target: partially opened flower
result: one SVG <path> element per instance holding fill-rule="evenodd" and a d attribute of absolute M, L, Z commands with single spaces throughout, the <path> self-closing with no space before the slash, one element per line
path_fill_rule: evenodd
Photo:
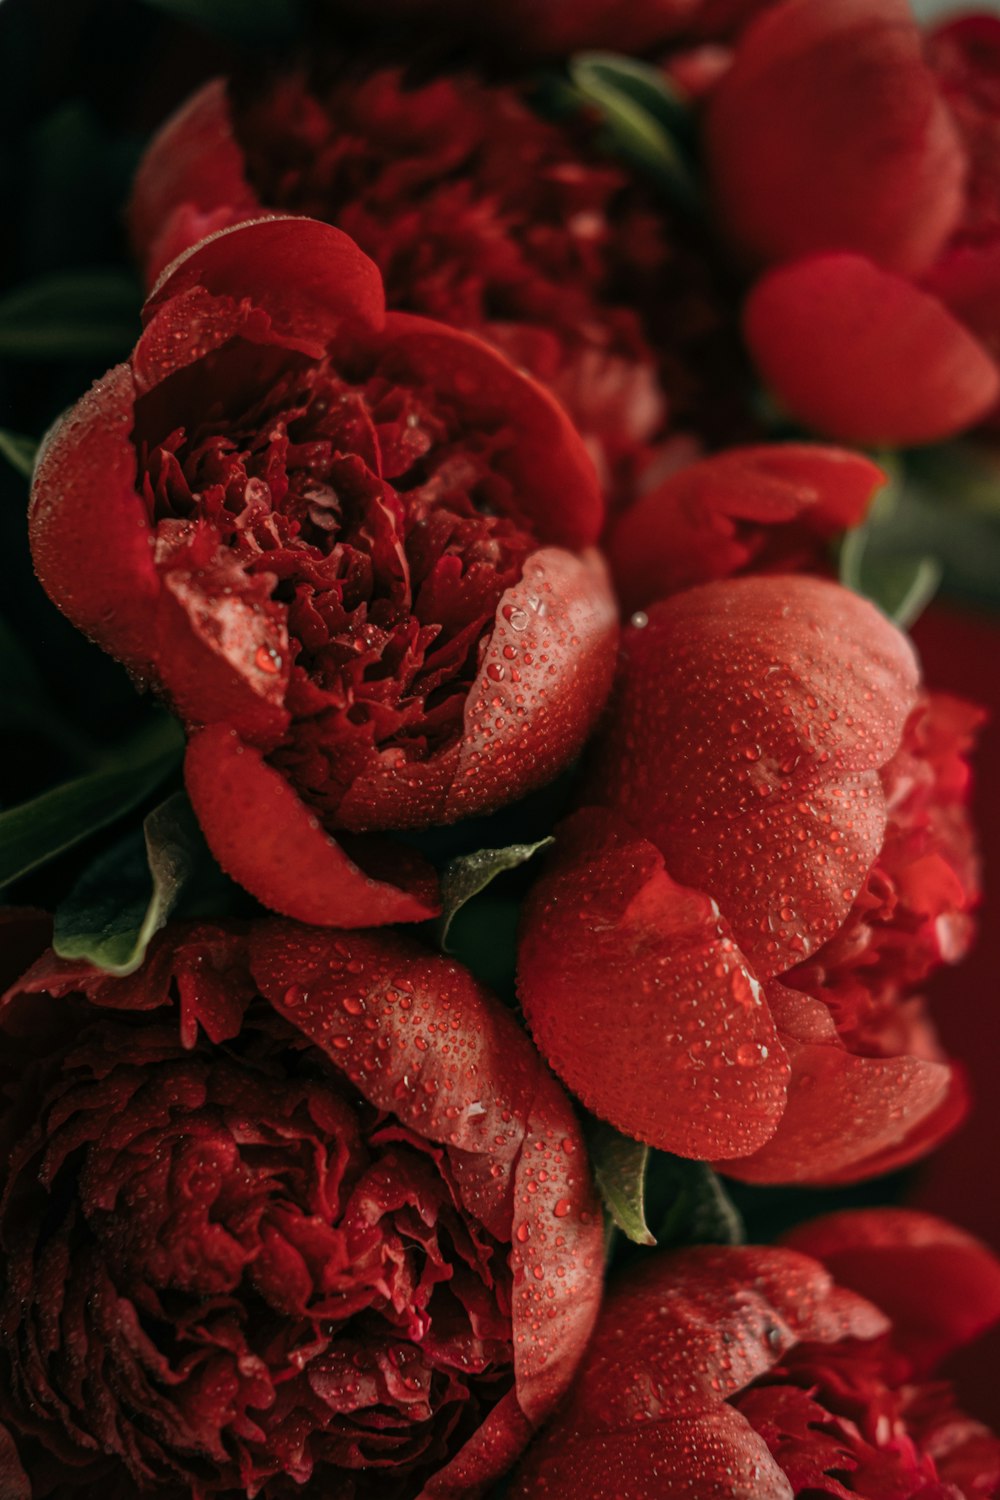
<path fill-rule="evenodd" d="M 710 238 L 670 215 L 640 181 L 595 145 L 593 124 L 586 118 L 558 122 L 540 117 L 522 85 L 486 82 L 470 71 L 428 76 L 329 51 L 315 56 L 308 71 L 237 81 L 214 80 L 188 101 L 156 136 L 137 172 L 130 211 L 132 238 L 148 276 L 211 230 L 270 211 L 309 214 L 344 229 L 376 263 L 383 275 L 389 307 L 434 317 L 487 338 L 555 392 L 587 440 L 603 478 L 627 493 L 665 427 L 687 426 L 714 441 L 749 427 L 735 309 L 719 283 Z"/>
<path fill-rule="evenodd" d="M 333 840 L 329 831 L 422 827 L 494 808 L 549 780 L 579 750 L 603 702 L 614 665 L 616 614 L 601 561 L 587 549 L 601 527 L 602 505 L 592 466 L 562 410 L 546 392 L 479 340 L 415 316 L 384 313 L 379 272 L 343 234 L 314 221 L 273 218 L 221 233 L 176 263 L 145 304 L 145 331 L 129 363 L 113 370 L 63 419 L 45 444 L 35 475 L 30 522 L 35 562 L 44 587 L 74 622 L 164 694 L 191 730 L 186 763 L 188 790 L 211 847 L 224 867 L 268 906 L 306 921 L 347 927 L 420 919 L 436 910 L 433 872 L 413 855 Z"/>
<path fill-rule="evenodd" d="M 862 1496 L 890 1500 L 978 1500 L 995 1494 L 1000 1478 L 1000 1440 L 958 1408 L 946 1384 L 928 1379 L 928 1362 L 913 1348 L 913 1334 L 934 1325 L 938 1354 L 956 1346 L 1000 1317 L 1000 1266 L 986 1247 L 929 1216 L 872 1211 L 841 1215 L 828 1232 L 822 1219 L 799 1236 L 807 1255 L 789 1248 L 698 1248 L 649 1258 L 611 1291 L 572 1393 L 552 1425 L 530 1450 L 512 1487 L 515 1500 L 661 1500 L 784 1500 Z M 840 1266 L 851 1265 L 851 1240 L 857 1240 L 865 1267 L 841 1281 Z M 822 1264 L 831 1235 L 837 1244 L 828 1264 Z M 876 1293 L 889 1289 L 884 1305 Z"/>
<path fill-rule="evenodd" d="M 558 1073 L 591 1109 L 630 1135 L 683 1155 L 721 1160 L 731 1174 L 758 1181 L 841 1181 L 868 1176 L 917 1157 L 954 1125 L 964 1109 L 959 1079 L 939 1048 L 916 995 L 928 973 L 964 952 L 978 882 L 965 809 L 968 775 L 964 759 L 978 714 L 964 703 L 922 693 L 915 658 L 906 640 L 874 607 L 836 584 L 812 578 L 775 576 L 710 583 L 657 604 L 625 634 L 618 690 L 596 749 L 587 795 L 592 803 L 563 824 L 553 858 L 527 900 L 519 958 L 519 990 L 532 1034 Z"/>
<path fill-rule="evenodd" d="M 0 1481 L 5 1500 L 70 1500 L 82 1495 L 287 1498 L 301 1487 L 353 1499 L 476 1496 L 507 1468 L 566 1388 L 594 1321 L 600 1293 L 602 1230 L 572 1109 L 509 1014 L 461 968 L 398 936 L 320 933 L 275 920 L 247 930 L 206 924 L 166 929 L 138 974 L 121 981 L 44 955 L 3 1001 L 0 1229 Z"/>
<path fill-rule="evenodd" d="M 707 157 L 718 219 L 750 267 L 770 268 L 751 292 L 744 317 L 747 341 L 766 382 L 795 417 L 831 437 L 868 443 L 920 443 L 944 438 L 986 417 L 1000 394 L 996 355 L 1000 333 L 1000 181 L 994 164 L 1000 116 L 1000 22 L 989 16 L 967 18 L 925 38 L 904 0 L 786 0 L 758 19 L 739 41 L 734 64 L 712 93 L 706 124 Z"/>

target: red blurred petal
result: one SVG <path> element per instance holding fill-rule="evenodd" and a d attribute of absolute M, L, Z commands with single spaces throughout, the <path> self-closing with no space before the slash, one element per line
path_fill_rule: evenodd
<path fill-rule="evenodd" d="M 323 829 L 284 778 L 269 766 L 257 750 L 245 744 L 226 725 L 213 725 L 196 732 L 189 740 L 185 764 L 186 785 L 198 819 L 217 860 L 230 875 L 271 909 L 323 926 L 352 927 L 424 920 L 440 911 L 435 873 L 419 855 L 401 848 L 383 851 L 376 841 L 365 841 L 361 854 L 372 873 L 353 861 Z"/>
<path fill-rule="evenodd" d="M 383 367 L 390 378 L 397 372 L 405 382 L 415 379 L 431 384 L 439 401 L 450 402 L 470 428 L 506 435 L 495 458 L 496 468 L 512 482 L 511 511 L 528 522 L 539 540 L 579 549 L 597 541 L 603 524 L 604 505 L 593 462 L 564 409 L 544 387 L 479 338 L 425 318 L 403 313 L 388 313 L 383 338 L 386 354 Z"/>
<path fill-rule="evenodd" d="M 530 893 L 523 915 L 518 990 L 534 1039 L 555 1070 L 590 1109 L 626 1133 L 665 1150 L 696 1158 L 714 1154 L 748 1154 L 772 1135 L 784 1109 L 788 1066 L 759 985 L 708 896 L 673 883 L 657 850 L 612 814 L 593 808 L 574 815 L 560 830 L 556 855 Z"/>
<path fill-rule="evenodd" d="M 338 822 L 347 828 L 425 826 L 487 811 L 512 801 L 550 780 L 584 744 L 608 696 L 614 671 L 618 636 L 617 611 L 602 558 L 594 551 L 577 558 L 553 547 L 529 555 L 520 582 L 504 593 L 498 606 L 492 634 L 465 705 L 462 743 L 423 762 L 402 760 L 394 750 L 377 757 L 373 769 L 355 779 L 337 810 Z"/>
<path fill-rule="evenodd" d="M 792 1068 L 787 1108 L 772 1138 L 754 1155 L 716 1163 L 726 1173 L 746 1182 L 827 1184 L 858 1181 L 902 1165 L 925 1153 L 957 1123 L 951 1118 L 953 1075 L 951 1065 L 911 1056 L 881 1058 L 851 1054 L 838 1039 L 801 1041 L 791 1031 L 800 1024 L 796 1010 L 810 1014 L 821 1007 L 810 998 L 776 984 L 767 991 Z"/>
<path fill-rule="evenodd" d="M 780 267 L 764 276 L 751 293 L 744 312 L 744 331 L 752 354 L 766 382 L 796 419 L 839 440 L 890 445 L 931 442 L 961 431 L 984 416 L 1000 394 L 1000 373 L 987 351 L 940 301 L 907 281 L 856 255 L 835 254 L 813 257 Z"/>
<path fill-rule="evenodd" d="M 818 444 L 790 443 L 737 447 L 687 466 L 638 499 L 613 528 L 608 551 L 623 608 L 629 612 L 683 588 L 730 575 L 752 563 L 767 534 L 757 528 L 780 528 L 794 522 L 822 540 L 860 522 L 876 490 L 885 481 L 883 471 L 862 455 Z M 751 527 L 740 527 L 739 522 L 758 523 Z"/>
<path fill-rule="evenodd" d="M 259 216 L 260 206 L 245 177 L 243 152 L 234 140 L 225 79 L 212 80 L 196 93 L 160 128 L 142 159 L 134 180 L 128 214 L 131 242 L 145 267 L 147 283 L 151 284 L 170 261 L 190 245 L 226 224 Z"/>
<path fill-rule="evenodd" d="M 673 877 L 714 898 L 761 980 L 782 971 L 815 949 L 841 926 L 883 842 L 886 814 L 879 770 L 893 755 L 916 697 L 917 667 L 908 642 L 874 607 L 836 584 L 807 577 L 753 577 L 706 584 L 653 606 L 645 628 L 631 628 L 624 637 L 618 684 L 588 785 L 592 799 L 614 807 L 661 849 Z"/>
<path fill-rule="evenodd" d="M 986 1245 L 960 1229 L 932 1215 L 899 1207 L 837 1212 L 799 1226 L 783 1237 L 783 1242 L 823 1262 L 839 1282 L 875 1302 L 894 1322 L 893 1344 L 927 1372 L 954 1349 L 971 1341 L 1000 1318 L 1000 1263 Z"/>
<path fill-rule="evenodd" d="M 969 328 L 995 358 L 1000 354 L 1000 241 L 981 245 L 963 245 L 950 250 L 939 260 L 922 282 L 924 289 L 940 299 L 961 322 Z"/>
<path fill-rule="evenodd" d="M 42 445 L 34 475 L 29 512 L 29 532 L 35 568 L 46 592 L 79 629 L 138 672 L 147 673 L 156 650 L 154 618 L 161 585 L 153 562 L 150 533 L 145 507 L 135 490 L 136 458 L 130 439 L 135 392 L 129 366 L 120 364 L 101 379 L 51 430 Z"/>
<path fill-rule="evenodd" d="M 749 28 L 737 49 L 734 63 L 711 95 L 707 124 L 708 159 L 720 217 L 733 239 L 757 261 L 781 260 L 819 250 L 853 250 L 906 275 L 925 271 L 955 227 L 963 206 L 965 157 L 955 124 L 922 53 L 922 37 L 905 0 L 788 0 L 770 10 Z"/>

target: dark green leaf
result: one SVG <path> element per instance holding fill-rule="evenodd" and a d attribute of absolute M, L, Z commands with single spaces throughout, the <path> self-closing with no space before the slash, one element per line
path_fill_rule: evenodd
<path fill-rule="evenodd" d="M 25 359 L 120 358 L 129 352 L 139 334 L 139 314 L 142 298 L 137 282 L 125 272 L 109 268 L 48 275 L 27 282 L 0 300 L 0 356 Z"/>
<path fill-rule="evenodd" d="M 155 721 L 119 753 L 107 767 L 53 788 L 27 803 L 0 812 L 0 887 L 12 882 L 124 815 L 148 796 L 178 766 L 183 748 L 183 735 L 178 723 L 164 715 L 158 715 Z"/>
<path fill-rule="evenodd" d="M 650 1148 L 621 1134 L 602 1120 L 588 1120 L 586 1129 L 589 1152 L 595 1179 L 605 1205 L 615 1225 L 634 1243 L 650 1246 L 657 1243 L 646 1222 L 645 1203 L 645 1181 Z"/>
<path fill-rule="evenodd" d="M 39 445 L 35 439 L 0 428 L 0 454 L 21 474 L 30 480 L 32 476 Z"/>
<path fill-rule="evenodd" d="M 501 848 L 484 849 L 454 858 L 444 869 L 441 882 L 442 898 L 442 914 L 439 920 L 439 944 L 447 952 L 449 930 L 457 912 L 473 897 L 482 891 L 500 874 L 518 867 L 528 861 L 538 852 L 554 842 L 551 836 L 529 844 L 516 844 Z"/>
<path fill-rule="evenodd" d="M 657 1242 L 662 1246 L 677 1246 L 700 1243 L 737 1244 L 746 1242 L 744 1226 L 719 1177 L 706 1163 L 682 1158 L 660 1152 L 653 1152 L 647 1182 L 649 1217 L 655 1227 Z"/>
<path fill-rule="evenodd" d="M 141 966 L 150 940 L 165 924 L 201 861 L 207 858 L 207 850 L 186 794 L 177 791 L 152 811 L 141 826 L 103 854 L 85 872 L 65 902 L 56 910 L 53 949 L 62 958 L 86 961 L 118 978 L 128 975 Z"/>
<path fill-rule="evenodd" d="M 611 54 L 582 54 L 570 61 L 569 74 L 582 102 L 599 112 L 605 129 L 607 147 L 653 175 L 667 194 L 691 210 L 698 205 L 699 193 L 694 167 L 678 137 L 686 132 L 680 123 L 685 117 L 678 100 L 654 68 Z"/>
<path fill-rule="evenodd" d="M 184 21 L 227 36 L 235 40 L 254 44 L 287 42 L 295 36 L 301 21 L 300 6 L 296 0 L 146 0 L 146 4 Z"/>
<path fill-rule="evenodd" d="M 873 602 L 903 630 L 912 624 L 936 592 L 942 577 L 942 568 L 934 557 L 918 554 L 912 550 L 913 538 L 904 519 L 909 507 L 907 474 L 896 457 L 882 455 L 879 460 L 888 471 L 889 482 L 876 498 L 863 524 L 846 533 L 840 546 L 839 569 L 840 581 L 847 587 Z"/>

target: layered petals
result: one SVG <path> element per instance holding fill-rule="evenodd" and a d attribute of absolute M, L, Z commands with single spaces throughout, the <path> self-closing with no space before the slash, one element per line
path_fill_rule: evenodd
<path fill-rule="evenodd" d="M 0 1122 L 8 1163 L 0 1201 L 0 1369 L 0 1466 L 13 1496 L 24 1494 L 22 1471 L 59 1486 L 188 1488 L 205 1497 L 251 1489 L 265 1500 L 310 1481 L 361 1497 L 478 1495 L 506 1469 L 564 1391 L 590 1332 L 600 1295 L 601 1229 L 581 1139 L 569 1105 L 510 1016 L 459 967 L 399 937 L 325 934 L 275 921 L 248 930 L 206 925 L 169 929 L 155 942 L 145 969 L 122 982 L 45 957 L 7 994 L 0 1016 L 5 1035 L 5 1106 Z"/>
<path fill-rule="evenodd" d="M 143 336 L 129 366 L 112 373 L 55 431 L 42 458 L 32 499 L 31 538 L 42 582 L 66 614 L 165 696 L 195 736 L 187 772 L 192 795 L 219 859 L 267 904 L 299 919 L 342 926 L 418 919 L 436 910 L 427 867 L 406 856 L 388 883 L 357 870 L 387 867 L 378 849 L 343 852 L 329 834 L 427 826 L 500 806 L 549 780 L 580 750 L 609 689 L 617 640 L 616 610 L 603 566 L 587 549 L 601 531 L 603 508 L 593 464 L 557 401 L 491 347 L 471 335 L 405 313 L 384 314 L 379 271 L 344 234 L 316 221 L 272 217 L 220 231 L 173 263 L 148 299 Z M 293 826 L 307 857 L 296 866 L 281 838 Z"/>

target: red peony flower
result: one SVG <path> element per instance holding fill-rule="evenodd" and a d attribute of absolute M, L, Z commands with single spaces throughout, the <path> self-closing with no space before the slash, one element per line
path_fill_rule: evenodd
<path fill-rule="evenodd" d="M 885 476 L 873 462 L 858 454 L 817 444 L 771 444 L 733 449 L 684 466 L 641 497 L 612 526 L 607 550 L 623 608 L 635 610 L 678 590 L 745 571 L 792 571 L 801 566 L 821 567 L 830 542 L 847 528 L 859 524 Z"/>
<path fill-rule="evenodd" d="M 333 840 L 327 831 L 425 827 L 498 807 L 550 779 L 579 750 L 606 696 L 615 659 L 615 610 L 600 559 L 583 549 L 598 535 L 602 509 L 592 467 L 561 409 L 542 389 L 480 341 L 420 318 L 383 312 L 378 271 L 344 235 L 312 220 L 272 219 L 220 234 L 177 263 L 145 304 L 146 329 L 130 361 L 101 380 L 49 437 L 36 470 L 31 512 L 32 546 L 42 584 L 74 622 L 163 692 L 190 729 L 186 775 L 194 807 L 220 864 L 267 905 L 300 919 L 337 927 L 422 919 L 436 909 L 432 871 L 413 855 Z"/>
<path fill-rule="evenodd" d="M 591 122 L 548 122 L 524 102 L 523 89 L 462 74 L 417 83 L 395 69 L 347 65 L 332 55 L 319 57 L 310 76 L 280 76 L 245 89 L 216 79 L 188 102 L 155 138 L 137 173 L 130 214 L 133 242 L 149 274 L 213 229 L 271 210 L 308 214 L 345 230 L 380 267 L 390 307 L 433 317 L 487 338 L 556 392 L 587 439 L 604 478 L 628 495 L 666 423 L 691 426 L 714 441 L 749 427 L 734 311 L 711 266 L 711 242 L 690 227 L 669 222 L 662 205 L 594 145 Z"/>
<path fill-rule="evenodd" d="M 400 936 L 320 933 L 273 920 L 249 929 L 204 925 L 167 929 L 136 976 L 121 981 L 44 955 L 3 1001 L 3 1189 L 0 1198 L 0 1482 L 6 1500 L 77 1500 L 78 1496 L 289 1497 L 303 1485 L 346 1499 L 476 1496 L 507 1467 L 564 1391 L 591 1329 L 600 1294 L 602 1230 L 572 1109 L 509 1014 L 462 969 Z"/>
<path fill-rule="evenodd" d="M 958 1409 L 946 1384 L 928 1381 L 924 1360 L 915 1357 L 924 1330 L 933 1325 L 938 1349 L 953 1347 L 1000 1316 L 1000 1267 L 985 1247 L 927 1216 L 870 1210 L 818 1221 L 797 1236 L 803 1248 L 823 1259 L 832 1234 L 836 1244 L 828 1266 L 788 1248 L 698 1248 L 649 1258 L 609 1295 L 576 1384 L 553 1424 L 529 1452 L 514 1482 L 512 1500 L 661 1500 L 784 1500 L 862 1495 L 888 1500 L 975 1500 L 995 1494 L 1000 1480 L 1000 1439 Z M 884 1305 L 866 1301 L 871 1283 L 890 1294 Z"/>
<path fill-rule="evenodd" d="M 965 810 L 968 774 L 964 759 L 979 713 L 954 699 L 922 693 L 913 652 L 903 636 L 871 605 L 833 583 L 805 577 L 766 577 L 709 583 L 656 605 L 625 634 L 618 691 L 596 750 L 587 807 L 564 823 L 553 858 L 527 900 L 519 960 L 519 988 L 526 1016 L 543 1054 L 588 1107 L 630 1135 L 681 1155 L 721 1160 L 726 1171 L 747 1180 L 833 1182 L 873 1175 L 917 1157 L 949 1131 L 963 1113 L 962 1086 L 935 1041 L 916 992 L 932 969 L 964 952 L 978 882 Z"/>
<path fill-rule="evenodd" d="M 994 355 L 1000 347 L 1000 178 L 993 159 L 1000 134 L 1000 22 L 994 17 L 968 18 L 924 39 L 904 0 L 786 0 L 753 23 L 738 44 L 735 61 L 711 95 L 706 130 L 708 160 L 718 215 L 729 237 L 751 264 L 772 267 L 750 294 L 744 325 L 751 352 L 765 379 L 796 418 L 834 437 L 867 443 L 919 443 L 948 436 L 986 417 L 1000 395 L 1000 377 Z"/>

